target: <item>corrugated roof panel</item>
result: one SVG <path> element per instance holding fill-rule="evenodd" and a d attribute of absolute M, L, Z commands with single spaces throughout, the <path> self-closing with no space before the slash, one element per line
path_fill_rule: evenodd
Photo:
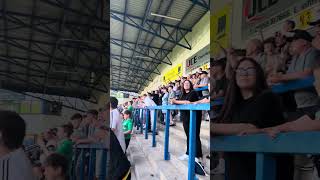
<path fill-rule="evenodd" d="M 146 11 L 147 1 L 145 0 L 128 0 L 128 14 L 141 17 L 143 18 L 144 15 Z"/>

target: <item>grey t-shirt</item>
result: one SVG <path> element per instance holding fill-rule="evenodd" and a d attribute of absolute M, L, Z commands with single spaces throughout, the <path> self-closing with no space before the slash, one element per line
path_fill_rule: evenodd
<path fill-rule="evenodd" d="M 320 51 L 313 48 L 311 48 L 308 50 L 303 54 L 299 56 L 293 58 L 288 70 L 287 73 L 299 72 L 303 71 L 307 69 L 313 69 L 319 60 L 320 56 Z M 314 88 L 307 88 L 309 89 L 297 90 L 295 93 L 295 100 L 298 107 L 299 108 L 311 107 L 317 105 L 318 103 L 318 96 Z"/>
<path fill-rule="evenodd" d="M 21 148 L 18 149 L 0 158 L 0 174 L 1 180 L 35 180 L 35 178 L 33 175 L 32 167 L 30 162 L 25 153 Z"/>
<path fill-rule="evenodd" d="M 206 84 L 208 85 L 209 83 L 209 78 L 208 77 L 204 77 L 206 78 L 201 79 L 199 85 Z M 204 90 L 203 92 L 202 90 L 202 95 L 204 96 L 208 96 L 209 95 L 209 91 L 208 90 Z"/>

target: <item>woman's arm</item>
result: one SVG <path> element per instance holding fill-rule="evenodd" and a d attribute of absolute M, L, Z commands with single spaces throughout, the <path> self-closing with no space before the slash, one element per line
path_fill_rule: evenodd
<path fill-rule="evenodd" d="M 190 101 L 184 100 L 179 100 L 173 99 L 172 102 L 174 104 L 182 105 L 183 104 L 190 104 Z"/>
<path fill-rule="evenodd" d="M 237 135 L 246 130 L 251 129 L 257 129 L 256 126 L 255 126 L 251 124 L 240 123 L 232 124 L 225 124 L 211 123 L 211 132 L 216 135 Z"/>

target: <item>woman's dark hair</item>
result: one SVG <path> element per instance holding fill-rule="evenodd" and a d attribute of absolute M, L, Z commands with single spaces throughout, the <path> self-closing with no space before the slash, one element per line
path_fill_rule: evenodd
<path fill-rule="evenodd" d="M 118 101 L 117 98 L 113 97 L 110 97 L 110 104 L 112 109 L 116 109 L 118 105 Z"/>
<path fill-rule="evenodd" d="M 123 114 L 129 115 L 130 118 L 132 114 L 131 111 L 127 110 L 125 110 Z"/>
<path fill-rule="evenodd" d="M 237 84 L 236 81 L 236 74 L 234 71 L 228 85 L 228 87 L 225 98 L 223 107 L 221 112 L 219 116 L 219 122 L 221 122 L 225 123 L 229 121 L 235 109 L 243 99 L 240 89 Z M 255 60 L 251 58 L 245 57 L 240 60 L 236 66 L 236 70 L 238 68 L 241 63 L 247 61 L 251 62 L 254 66 L 256 70 L 256 85 L 254 89 L 253 90 L 253 95 L 256 96 L 263 92 L 264 90 L 268 89 L 268 86 L 265 77 L 264 72 L 262 68 Z"/>
<path fill-rule="evenodd" d="M 19 148 L 22 146 L 23 142 L 26 132 L 26 124 L 24 120 L 15 112 L 11 111 L 5 111 L 1 110 L 0 113 L 0 132 L 2 136 L 0 139 L 0 142 L 2 142 L 4 146 L 11 150 Z"/>
<path fill-rule="evenodd" d="M 191 81 L 189 80 L 185 80 L 184 83 L 187 82 L 191 83 L 190 84 L 190 92 L 193 91 L 193 85 Z M 186 92 L 184 88 L 184 84 L 181 88 L 182 94 L 186 94 Z"/>
<path fill-rule="evenodd" d="M 66 125 L 62 125 L 61 127 L 63 130 L 67 135 L 67 137 L 70 137 L 71 136 L 73 132 L 73 128 L 72 124 L 64 124 Z"/>
<path fill-rule="evenodd" d="M 53 169 L 61 168 L 61 175 L 68 179 L 68 165 L 69 163 L 66 157 L 60 154 L 54 153 L 47 157 L 45 161 L 45 165 L 48 166 L 55 168 Z"/>
<path fill-rule="evenodd" d="M 164 90 L 166 90 L 166 92 L 168 92 L 168 88 L 166 87 L 161 88 Z"/>

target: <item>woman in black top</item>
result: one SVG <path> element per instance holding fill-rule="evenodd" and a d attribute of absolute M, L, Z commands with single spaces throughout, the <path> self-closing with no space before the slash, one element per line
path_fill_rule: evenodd
<path fill-rule="evenodd" d="M 236 68 L 236 70 L 231 79 L 227 92 L 224 105 L 219 120 L 220 124 L 213 124 L 212 129 L 212 133 L 216 134 L 233 135 L 238 134 L 245 130 L 252 128 L 263 128 L 275 126 L 286 122 L 283 116 L 281 104 L 277 96 L 267 89 L 267 85 L 262 68 L 260 66 L 256 61 L 250 58 L 242 58 Z M 255 180 L 255 164 L 256 160 L 255 153 L 225 153 L 226 167 L 226 173 L 228 176 L 229 180 Z M 293 179 L 293 164 L 291 156 L 276 156 L 277 166 L 277 180 L 289 180 Z"/>
<path fill-rule="evenodd" d="M 177 104 L 189 104 L 192 102 L 198 101 L 199 99 L 197 93 L 193 90 L 193 86 L 191 81 L 190 80 L 186 80 L 185 82 L 184 80 L 183 86 L 181 89 L 182 91 L 179 100 L 172 99 L 172 103 Z M 189 133 L 190 115 L 190 111 L 188 110 L 181 110 L 180 113 L 180 117 L 183 122 L 184 131 L 185 131 L 187 138 L 187 149 L 186 154 L 180 157 L 179 159 L 182 160 L 186 160 L 188 157 L 189 151 L 188 153 L 189 147 Z M 196 156 L 200 161 L 202 158 L 202 150 L 201 146 L 200 135 L 201 119 L 202 115 L 201 111 L 196 111 Z"/>

